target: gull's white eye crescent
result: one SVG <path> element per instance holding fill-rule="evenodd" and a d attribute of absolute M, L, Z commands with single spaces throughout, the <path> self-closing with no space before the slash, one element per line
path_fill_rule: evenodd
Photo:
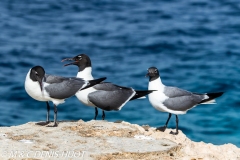
<path fill-rule="evenodd" d="M 80 56 L 78 56 L 79 60 L 81 60 L 83 58 Z"/>

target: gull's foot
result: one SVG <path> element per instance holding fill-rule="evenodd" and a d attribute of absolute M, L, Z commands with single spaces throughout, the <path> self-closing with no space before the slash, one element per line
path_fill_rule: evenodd
<path fill-rule="evenodd" d="M 165 126 L 160 127 L 156 128 L 156 132 L 158 130 L 164 132 L 165 131 L 167 127 Z"/>
<path fill-rule="evenodd" d="M 55 124 L 51 127 L 57 127 L 59 125 L 57 123 L 53 123 Z"/>
<path fill-rule="evenodd" d="M 45 121 L 47 122 L 40 122 L 34 124 L 36 125 L 44 126 L 50 123 L 50 121 Z"/>
<path fill-rule="evenodd" d="M 51 126 L 49 125 L 46 127 L 57 127 L 59 125 L 57 123 L 53 123 L 55 124 Z"/>
<path fill-rule="evenodd" d="M 176 132 L 171 131 L 170 134 L 175 135 L 179 134 L 178 133 L 178 131 Z"/>

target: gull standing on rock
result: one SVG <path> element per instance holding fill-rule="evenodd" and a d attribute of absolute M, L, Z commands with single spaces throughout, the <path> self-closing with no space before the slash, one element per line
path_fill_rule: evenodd
<path fill-rule="evenodd" d="M 102 109 L 102 118 L 104 121 L 105 117 L 105 112 L 103 111 L 109 111 L 114 110 L 116 111 L 121 110 L 122 107 L 129 101 L 143 97 L 148 94 L 152 92 L 152 91 L 145 90 L 147 91 L 137 91 L 132 88 L 124 87 L 120 86 L 110 83 L 106 82 L 102 82 L 102 83 L 96 85 L 83 91 L 79 92 L 76 93 L 77 98 L 85 105 L 95 107 L 95 115 L 94 119 L 96 120 L 96 118 L 98 114 L 98 108 Z M 85 80 L 92 80 L 93 78 L 91 71 L 92 72 L 91 60 L 90 59 L 86 54 L 80 54 L 72 58 L 67 58 L 62 60 L 62 62 L 67 60 L 69 61 L 73 61 L 72 63 L 66 64 L 64 65 L 66 66 L 70 65 L 74 65 L 78 66 L 78 71 L 77 76 L 78 78 L 82 78 Z"/>
<path fill-rule="evenodd" d="M 74 95 L 77 91 L 82 90 L 97 84 L 101 82 L 107 78 L 102 78 L 94 80 L 87 81 L 80 78 L 74 78 L 76 77 L 69 78 L 51 75 L 45 74 L 45 71 L 43 67 L 39 66 L 34 66 L 36 67 L 31 68 L 27 74 L 26 76 L 25 83 L 25 89 L 29 96 L 30 96 L 34 99 L 40 101 L 46 101 L 47 103 L 47 121 L 42 123 L 36 123 L 40 125 L 45 125 L 49 123 L 49 113 L 50 107 L 48 103 L 48 101 L 52 101 L 54 105 L 54 123 L 53 127 L 57 127 L 57 105 L 58 105 L 65 102 L 64 100 Z"/>
<path fill-rule="evenodd" d="M 206 93 L 204 94 L 194 93 L 174 87 L 165 86 L 161 81 L 158 69 L 155 67 L 150 67 L 146 76 L 149 76 L 149 82 L 148 89 L 151 90 L 158 90 L 148 95 L 149 96 L 149 100 L 152 106 L 156 109 L 163 112 L 168 112 L 169 116 L 166 123 L 163 127 L 158 127 L 157 130 L 164 131 L 167 127 L 167 126 L 172 114 L 176 114 L 176 132 L 172 132 L 171 130 L 170 134 L 178 135 L 178 114 L 184 114 L 190 109 L 200 104 L 214 104 L 215 100 L 214 99 L 222 95 L 223 93 L 224 92 L 212 93 Z"/>

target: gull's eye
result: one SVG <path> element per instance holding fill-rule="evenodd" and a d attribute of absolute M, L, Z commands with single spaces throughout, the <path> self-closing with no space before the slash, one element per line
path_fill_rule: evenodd
<path fill-rule="evenodd" d="M 157 73 L 157 69 L 155 69 L 155 73 Z"/>
<path fill-rule="evenodd" d="M 81 60 L 83 58 L 80 56 L 78 56 L 78 59 Z"/>

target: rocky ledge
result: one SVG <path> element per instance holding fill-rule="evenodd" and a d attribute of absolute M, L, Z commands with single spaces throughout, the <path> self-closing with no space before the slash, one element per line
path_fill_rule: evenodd
<path fill-rule="evenodd" d="M 55 159 L 100 160 L 113 160 L 117 159 L 132 160 L 139 159 L 150 160 L 154 159 L 169 160 L 181 159 L 192 160 L 217 160 L 222 159 L 227 160 L 240 159 L 240 149 L 232 144 L 219 145 L 207 144 L 203 142 L 194 142 L 189 139 L 180 131 L 178 135 L 172 135 L 168 133 L 172 130 L 168 129 L 165 132 L 155 131 L 155 128 L 147 126 L 140 126 L 135 124 L 131 124 L 127 122 L 120 122 L 94 121 L 94 120 L 87 122 L 81 120 L 74 122 L 60 122 L 58 127 L 37 126 L 33 121 L 19 126 L 5 127 L 0 127 L 0 159 L 15 160 L 21 159 L 22 160 Z"/>

